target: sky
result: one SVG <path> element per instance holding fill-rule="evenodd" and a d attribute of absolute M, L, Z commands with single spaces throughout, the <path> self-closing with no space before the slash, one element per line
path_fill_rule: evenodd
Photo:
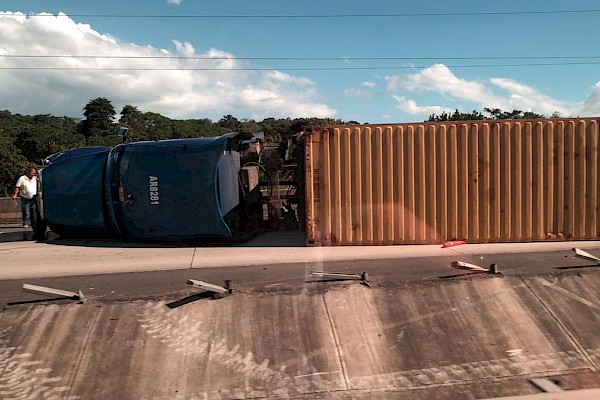
<path fill-rule="evenodd" d="M 154 0 L 52 1 L 2 0 L 0 10 L 0 109 L 25 115 L 48 114 L 58 116 L 81 117 L 86 103 L 101 96 L 111 101 L 118 115 L 125 105 L 135 105 L 141 112 L 155 112 L 174 119 L 218 119 L 230 114 L 239 119 L 326 117 L 363 123 L 423 122 L 433 113 L 482 111 L 487 107 L 569 117 L 600 116 L 600 6 L 596 0 L 515 0 L 495 1 L 401 0 L 292 1 L 280 0 Z"/>

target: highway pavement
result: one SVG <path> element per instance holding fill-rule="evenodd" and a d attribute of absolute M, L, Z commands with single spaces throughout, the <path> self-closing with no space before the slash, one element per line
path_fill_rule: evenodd
<path fill-rule="evenodd" d="M 135 244 L 106 240 L 64 240 L 52 237 L 46 242 L 31 241 L 31 233 L 17 227 L 0 227 L 0 340 L 0 398 L 131 399 L 383 399 L 482 399 L 511 396 L 544 396 L 524 399 L 596 399 L 600 385 L 600 275 L 597 263 L 574 257 L 574 246 L 600 257 L 599 241 L 462 245 L 454 247 L 428 246 L 364 246 L 317 248 L 304 247 L 302 233 L 284 231 L 263 235 L 248 243 L 232 246 L 168 245 Z M 25 283 L 85 293 L 85 302 L 22 292 Z M 233 281 L 233 294 L 218 300 L 186 283 L 189 278 L 222 285 L 226 279 Z M 311 274 L 314 270 L 354 274 L 367 273 L 367 281 L 318 281 Z M 450 267 L 456 260 L 486 268 L 495 263 L 500 274 L 476 273 Z M 530 381 L 534 378 L 552 379 L 565 393 L 545 394 Z"/>
<path fill-rule="evenodd" d="M 329 271 L 349 273 L 368 273 L 371 281 L 382 286 L 393 286 L 418 281 L 433 281 L 447 279 L 459 279 L 469 275 L 468 271 L 451 269 L 452 262 L 461 261 L 487 268 L 493 263 L 504 276 L 534 275 L 538 274 L 551 276 L 594 269 L 594 263 L 573 257 L 573 248 L 578 247 L 600 256 L 600 241 L 489 244 L 468 244 L 445 248 L 439 245 L 320 247 L 305 247 L 303 233 L 294 231 L 281 231 L 264 234 L 247 243 L 227 246 L 147 244 L 122 242 L 114 240 L 78 240 L 53 237 L 43 242 L 34 241 L 30 230 L 12 226 L 0 227 L 0 304 L 28 300 L 32 295 L 21 293 L 22 283 L 51 284 L 84 290 L 89 295 L 108 300 L 125 300 L 157 298 L 177 294 L 187 288 L 187 279 L 199 279 L 221 282 L 226 279 L 233 280 L 239 289 L 266 291 L 284 288 L 288 290 L 303 288 L 312 271 Z"/>
<path fill-rule="evenodd" d="M 568 267 L 571 263 L 556 257 L 572 255 L 571 249 L 575 247 L 590 250 L 600 249 L 599 241 L 480 244 L 468 244 L 445 248 L 439 245 L 365 246 L 309 247 L 304 246 L 303 232 L 283 231 L 267 233 L 243 244 L 218 246 L 181 244 L 182 245 L 130 243 L 113 240 L 79 240 L 54 238 L 40 242 L 32 240 L 32 231 L 17 227 L 0 227 L 0 280 L 134 272 L 255 266 L 281 264 L 310 264 L 314 266 L 335 262 L 362 264 L 377 260 L 376 266 L 383 260 L 393 260 L 386 263 L 413 265 L 415 259 L 419 259 L 420 271 L 430 270 L 432 266 L 446 266 L 446 260 L 456 260 L 474 263 L 486 267 L 491 263 L 503 261 L 498 268 L 514 270 L 543 270 L 559 266 Z M 580 259 L 574 264 L 582 264 Z"/>

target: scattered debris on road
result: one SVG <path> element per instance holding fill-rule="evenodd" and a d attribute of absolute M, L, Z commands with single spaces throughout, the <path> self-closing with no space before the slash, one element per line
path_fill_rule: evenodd
<path fill-rule="evenodd" d="M 460 241 L 454 240 L 456 241 L 448 241 L 442 244 L 442 248 L 454 247 L 455 246 L 466 244 L 466 242 L 464 241 Z"/>
<path fill-rule="evenodd" d="M 360 274 L 352 274 L 335 272 L 315 271 L 311 271 L 310 275 L 310 279 L 307 279 L 308 282 L 325 281 L 353 280 L 357 280 L 362 284 L 370 288 L 368 281 L 368 276 L 367 272 L 363 272 Z"/>
<path fill-rule="evenodd" d="M 455 261 L 450 264 L 452 268 L 469 271 L 472 273 L 481 273 L 498 274 L 500 273 L 498 269 L 496 264 L 492 264 L 487 268 L 481 267 L 477 265 L 465 262 L 459 261 Z"/>
<path fill-rule="evenodd" d="M 221 286 L 212 284 L 202 281 L 198 280 L 188 279 L 187 284 L 189 284 L 196 288 L 198 288 L 208 292 L 212 292 L 213 299 L 218 299 L 227 296 L 232 293 L 232 280 L 225 280 L 224 283 L 225 287 Z"/>
<path fill-rule="evenodd" d="M 58 289 L 28 284 L 23 284 L 22 291 L 26 292 L 45 295 L 48 296 L 56 296 L 70 299 L 77 300 L 81 303 L 85 302 L 85 298 L 82 291 L 74 292 Z"/>
<path fill-rule="evenodd" d="M 554 382 L 548 379 L 544 378 L 539 378 L 535 379 L 530 379 L 529 381 L 535 386 L 543 392 L 550 393 L 554 393 L 563 392 L 564 390 Z"/>
<path fill-rule="evenodd" d="M 575 253 L 574 257 L 577 257 L 583 259 L 587 261 L 593 262 L 597 265 L 600 265 L 600 258 L 597 257 L 578 248 L 574 248 L 572 249 Z"/>

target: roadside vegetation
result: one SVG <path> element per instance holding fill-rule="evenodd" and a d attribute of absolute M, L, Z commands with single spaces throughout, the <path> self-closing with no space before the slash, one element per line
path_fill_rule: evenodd
<path fill-rule="evenodd" d="M 82 118 L 64 117 L 45 115 L 26 116 L 12 113 L 7 110 L 0 110 L 0 196 L 4 197 L 12 193 L 14 182 L 30 166 L 41 167 L 45 158 L 50 155 L 71 148 L 89 146 L 114 146 L 123 140 L 115 134 L 116 129 L 122 126 L 128 128 L 128 141 L 136 141 L 218 136 L 231 131 L 254 133 L 263 130 L 267 141 L 273 143 L 286 142 L 291 136 L 301 132 L 304 126 L 312 125 L 356 124 L 360 122 L 326 118 L 267 118 L 261 121 L 250 119 L 238 119 L 231 115 L 226 115 L 216 122 L 208 118 L 202 119 L 175 120 L 153 112 L 142 112 L 134 105 L 125 105 L 118 115 L 109 99 L 101 97 L 92 100 L 85 105 Z M 469 113 L 462 113 L 457 110 L 453 113 L 434 114 L 429 117 L 430 121 L 532 118 L 540 118 L 545 116 L 535 113 L 518 111 L 506 112 L 496 109 L 486 109 L 487 116 L 476 111 Z"/>
<path fill-rule="evenodd" d="M 175 120 L 153 112 L 143 112 L 133 105 L 125 105 L 118 116 L 110 100 L 102 97 L 90 101 L 83 109 L 83 118 L 61 117 L 46 115 L 29 116 L 14 114 L 7 110 L 0 110 L 0 196 L 5 197 L 12 193 L 16 180 L 30 166 L 41 167 L 45 158 L 52 154 L 71 148 L 89 146 L 114 146 L 123 140 L 114 133 L 119 126 L 128 127 L 128 141 L 155 140 L 217 136 L 234 131 L 250 133 L 264 131 L 267 141 L 278 143 L 301 131 L 305 125 L 324 125 L 350 123 L 358 123 L 354 121 L 344 121 L 337 119 L 309 118 L 283 119 L 267 118 L 259 122 L 251 119 L 238 119 L 231 115 L 223 116 L 220 120 L 202 119 Z"/>

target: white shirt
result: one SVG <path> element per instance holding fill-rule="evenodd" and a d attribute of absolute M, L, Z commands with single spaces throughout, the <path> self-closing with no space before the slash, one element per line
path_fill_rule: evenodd
<path fill-rule="evenodd" d="M 20 196 L 30 200 L 37 192 L 37 177 L 34 176 L 31 180 L 27 175 L 23 175 L 17 180 L 16 187 L 20 189 Z"/>

